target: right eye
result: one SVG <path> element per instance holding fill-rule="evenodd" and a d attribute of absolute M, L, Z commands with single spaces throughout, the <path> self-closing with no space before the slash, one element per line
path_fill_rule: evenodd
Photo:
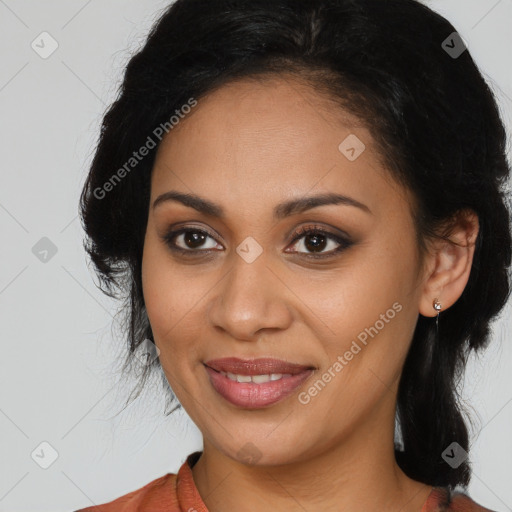
<path fill-rule="evenodd" d="M 197 228 L 189 227 L 185 227 L 177 230 L 172 230 L 166 233 L 162 238 L 166 244 L 171 250 L 187 256 L 194 256 L 200 253 L 208 253 L 214 250 L 215 245 L 201 249 L 208 238 L 215 239 L 212 235 L 206 231 Z"/>

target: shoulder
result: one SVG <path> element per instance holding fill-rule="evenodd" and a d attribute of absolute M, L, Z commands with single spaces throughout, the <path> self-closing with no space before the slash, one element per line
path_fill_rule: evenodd
<path fill-rule="evenodd" d="M 426 504 L 422 512 L 495 512 L 490 509 L 484 507 L 477 503 L 462 491 L 453 490 L 453 491 L 446 487 L 435 487 L 432 491 Z"/>
<path fill-rule="evenodd" d="M 495 512 L 491 510 L 482 506 L 474 501 L 467 495 L 462 492 L 454 492 L 452 494 L 450 506 L 449 511 L 453 510 L 455 512 Z"/>
<path fill-rule="evenodd" d="M 138 489 L 106 503 L 100 504 L 74 511 L 75 512 L 132 512 L 146 510 L 172 512 L 179 512 L 180 510 L 177 498 L 176 487 L 176 474 L 172 473 L 168 473 L 150 482 Z"/>

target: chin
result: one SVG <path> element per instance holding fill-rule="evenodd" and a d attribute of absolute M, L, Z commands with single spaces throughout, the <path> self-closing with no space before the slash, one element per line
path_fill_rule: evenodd
<path fill-rule="evenodd" d="M 267 436 L 260 430 L 252 436 L 230 439 L 227 445 L 221 446 L 221 451 L 228 457 L 240 463 L 250 466 L 272 466 L 283 465 L 298 462 L 303 458 L 305 459 L 304 446 L 301 440 L 301 436 L 294 437 L 286 436 L 286 441 L 279 437 Z M 297 454 L 297 447 L 301 447 L 301 452 Z"/>

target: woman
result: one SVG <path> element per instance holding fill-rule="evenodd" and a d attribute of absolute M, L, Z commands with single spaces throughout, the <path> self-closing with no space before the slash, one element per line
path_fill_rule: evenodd
<path fill-rule="evenodd" d="M 152 370 L 164 372 L 170 405 L 178 400 L 204 435 L 204 450 L 190 455 L 177 473 L 162 476 L 128 495 L 82 511 L 156 511 L 294 510 L 427 512 L 487 510 L 454 487 L 466 487 L 470 479 L 468 433 L 454 386 L 470 351 L 484 348 L 489 340 L 489 326 L 509 298 L 511 247 L 510 216 L 502 188 L 510 172 L 505 153 L 505 132 L 494 98 L 451 23 L 415 0 L 177 0 L 153 27 L 144 47 L 128 64 L 120 95 L 104 118 L 101 137 L 81 199 L 82 219 L 88 239 L 86 246 L 108 295 L 128 294 L 128 365 L 143 351 L 146 355 L 142 384 Z"/>

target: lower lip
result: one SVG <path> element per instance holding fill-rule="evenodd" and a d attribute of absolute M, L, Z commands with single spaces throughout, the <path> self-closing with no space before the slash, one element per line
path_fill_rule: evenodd
<path fill-rule="evenodd" d="M 205 366 L 210 378 L 210 381 L 213 387 L 221 396 L 234 405 L 242 408 L 257 409 L 272 405 L 284 399 L 293 393 L 313 372 L 311 369 L 289 377 L 283 377 L 278 380 L 259 384 L 253 383 L 240 383 L 232 380 L 209 367 Z"/>

